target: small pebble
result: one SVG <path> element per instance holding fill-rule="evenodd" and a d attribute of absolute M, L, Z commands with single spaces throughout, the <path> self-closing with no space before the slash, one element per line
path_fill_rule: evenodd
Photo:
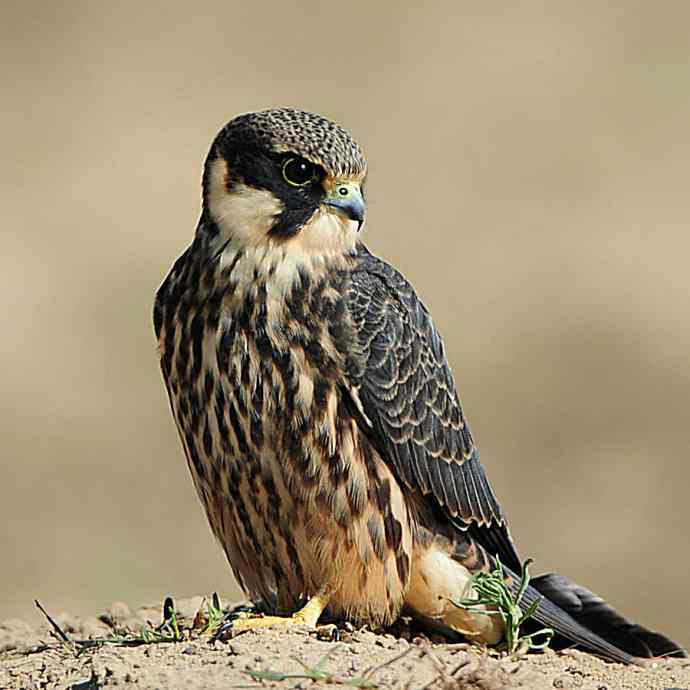
<path fill-rule="evenodd" d="M 197 653 L 196 649 L 192 644 L 185 646 L 181 651 L 182 654 L 191 655 L 193 655 Z"/>
<path fill-rule="evenodd" d="M 581 676 L 570 676 L 566 674 L 562 674 L 553 679 L 553 687 L 565 690 L 573 690 L 582 687 L 583 683 L 583 680 Z"/>

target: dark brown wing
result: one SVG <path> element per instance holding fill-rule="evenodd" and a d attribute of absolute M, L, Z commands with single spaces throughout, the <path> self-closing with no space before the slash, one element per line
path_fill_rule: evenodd
<path fill-rule="evenodd" d="M 493 555 L 497 555 L 513 576 L 511 587 L 517 592 L 521 565 L 507 528 L 506 520 L 482 468 L 476 448 L 462 411 L 440 337 L 434 327 L 430 316 L 410 285 L 395 269 L 373 256 L 362 246 L 358 268 L 352 274 L 348 306 L 354 320 L 360 350 L 352 358 L 350 378 L 363 415 L 360 425 L 402 483 L 411 490 L 421 492 L 459 528 L 468 532 Z M 539 624 L 551 627 L 568 641 L 613 660 L 630 664 L 633 656 L 688 656 L 684 649 L 664 636 L 629 622 L 594 594 L 559 575 L 550 574 L 535 578 L 524 593 L 523 606 L 540 602 L 534 617 Z"/>
<path fill-rule="evenodd" d="M 361 247 L 358 267 L 352 274 L 347 304 L 354 320 L 361 352 L 351 372 L 351 381 L 358 393 L 363 411 L 370 422 L 368 433 L 398 477 L 409 489 L 417 490 L 434 501 L 460 529 L 468 531 L 491 553 L 499 556 L 505 565 L 520 573 L 520 563 L 508 531 L 505 517 L 487 479 L 460 404 L 441 340 L 426 309 L 411 286 L 400 273 Z"/>

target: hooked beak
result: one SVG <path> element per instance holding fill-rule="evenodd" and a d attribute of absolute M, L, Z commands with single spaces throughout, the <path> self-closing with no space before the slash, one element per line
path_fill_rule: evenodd
<path fill-rule="evenodd" d="M 365 204 L 359 184 L 353 183 L 338 183 L 328 193 L 325 200 L 325 204 L 338 210 L 345 214 L 349 219 L 358 222 L 358 232 L 363 224 L 365 214 Z"/>

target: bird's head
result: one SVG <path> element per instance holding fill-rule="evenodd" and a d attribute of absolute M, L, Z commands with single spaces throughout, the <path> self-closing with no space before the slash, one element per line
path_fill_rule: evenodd
<path fill-rule="evenodd" d="M 240 248 L 280 245 L 285 249 L 312 255 L 346 251 L 354 247 L 365 216 L 365 206 L 362 187 L 366 174 L 366 161 L 360 148 L 347 132 L 336 124 L 318 115 L 295 109 L 279 108 L 241 115 L 230 121 L 215 138 L 206 161 L 203 180 L 203 201 L 205 213 L 224 241 L 230 240 Z"/>

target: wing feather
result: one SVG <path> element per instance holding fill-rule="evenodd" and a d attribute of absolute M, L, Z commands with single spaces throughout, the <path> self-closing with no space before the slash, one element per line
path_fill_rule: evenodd
<path fill-rule="evenodd" d="M 433 500 L 460 529 L 470 531 L 477 540 L 510 567 L 520 569 L 520 563 L 508 531 L 506 520 L 481 465 L 478 452 L 463 413 L 441 339 L 428 312 L 409 283 L 395 269 L 361 248 L 358 267 L 352 272 L 348 300 L 358 345 L 358 361 L 352 367 L 350 382 L 363 409 L 364 417 L 372 423 L 365 430 L 403 483 Z"/>

